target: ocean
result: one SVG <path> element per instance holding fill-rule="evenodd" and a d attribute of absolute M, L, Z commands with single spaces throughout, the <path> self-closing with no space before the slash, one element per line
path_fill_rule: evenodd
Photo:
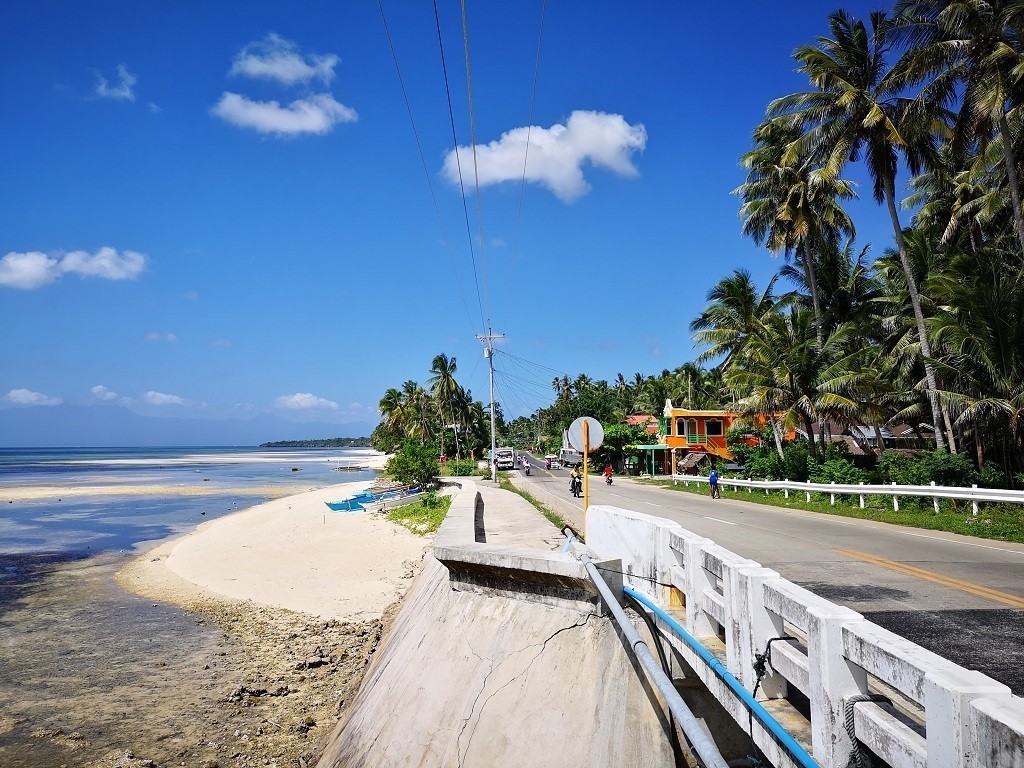
<path fill-rule="evenodd" d="M 138 544 L 187 531 L 201 522 L 278 495 L 339 483 L 374 479 L 376 471 L 337 471 L 364 462 L 373 452 L 367 449 L 273 449 L 222 447 L 151 448 L 0 449 L 0 579 L 16 577 L 18 569 L 11 559 L 70 558 L 131 549 Z M 44 497 L 22 500 L 12 492 L 21 486 L 43 486 L 55 489 Z M 79 489 L 100 486 L 119 492 L 75 495 Z"/>
<path fill-rule="evenodd" d="M 196 622 L 178 608 L 132 596 L 113 583 L 113 574 L 150 543 L 189 531 L 199 524 L 274 497 L 339 483 L 373 480 L 377 471 L 348 469 L 363 464 L 375 453 L 366 449 L 269 449 L 226 447 L 151 448 L 0 449 L 0 691 L 0 767 L 33 768 L 59 765 L 86 766 L 145 722 L 148 730 L 161 711 L 173 711 L 182 679 L 195 674 L 196 658 L 221 652 L 221 633 Z"/>

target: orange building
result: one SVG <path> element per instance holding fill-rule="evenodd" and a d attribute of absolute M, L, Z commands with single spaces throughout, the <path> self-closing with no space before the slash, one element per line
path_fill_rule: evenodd
<path fill-rule="evenodd" d="M 726 433 L 740 417 L 738 413 L 722 410 L 692 410 L 673 406 L 671 400 L 667 400 L 663 415 L 659 420 L 659 443 L 666 446 L 670 454 L 671 470 L 673 474 L 696 465 L 703 457 L 714 457 L 732 461 L 733 455 L 726 444 Z"/>

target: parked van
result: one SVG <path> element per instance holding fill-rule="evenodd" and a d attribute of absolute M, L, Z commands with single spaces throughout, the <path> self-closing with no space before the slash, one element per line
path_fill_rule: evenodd
<path fill-rule="evenodd" d="M 559 462 L 564 467 L 571 467 L 580 466 L 583 461 L 583 456 L 580 451 L 570 448 L 563 447 L 559 453 Z"/>
<path fill-rule="evenodd" d="M 513 469 L 515 465 L 515 450 L 512 448 L 495 448 L 494 458 L 495 466 L 498 470 L 506 469 Z"/>

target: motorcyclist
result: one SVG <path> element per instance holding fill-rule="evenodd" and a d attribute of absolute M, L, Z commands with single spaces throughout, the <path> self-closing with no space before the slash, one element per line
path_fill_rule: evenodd
<path fill-rule="evenodd" d="M 529 460 L 524 458 L 522 464 L 522 468 L 526 476 L 529 476 L 531 467 Z"/>
<path fill-rule="evenodd" d="M 612 475 L 613 471 L 611 465 L 609 464 L 604 467 L 603 473 L 605 478 L 605 483 L 611 485 L 612 481 Z"/>
<path fill-rule="evenodd" d="M 570 477 L 570 488 L 574 497 L 578 498 L 580 496 L 581 488 L 581 476 L 578 467 L 573 467 Z"/>

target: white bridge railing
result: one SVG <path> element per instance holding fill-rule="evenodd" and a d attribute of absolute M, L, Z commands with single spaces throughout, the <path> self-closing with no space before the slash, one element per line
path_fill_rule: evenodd
<path fill-rule="evenodd" d="M 757 679 L 755 660 L 771 639 L 786 636 L 794 639 L 771 644 L 771 664 L 758 689 L 758 698 L 787 727 L 804 733 L 789 731 L 809 745 L 815 760 L 825 768 L 846 768 L 854 749 L 862 745 L 894 768 L 1019 768 L 1024 765 L 1024 700 L 1011 695 L 1010 688 L 979 672 L 965 669 L 869 621 L 855 611 L 830 602 L 785 579 L 776 572 L 725 549 L 671 521 L 611 506 L 595 505 L 587 510 L 586 542 L 603 558 L 621 558 L 625 583 L 646 594 L 670 612 L 685 607 L 684 628 L 721 659 L 729 671 L 752 693 Z M 751 725 L 742 703 L 689 647 L 666 632 L 666 637 L 743 729 L 753 728 L 752 738 L 776 767 L 794 764 L 755 720 Z M 809 701 L 810 727 L 786 701 L 796 689 Z M 867 695 L 886 695 L 891 704 L 866 699 Z"/>
<path fill-rule="evenodd" d="M 736 489 L 742 488 L 783 492 L 788 499 L 790 492 L 805 493 L 809 503 L 812 493 L 829 494 L 833 505 L 836 495 L 859 496 L 860 507 L 864 508 L 866 495 L 892 496 L 894 510 L 899 511 L 899 496 L 913 496 L 932 498 L 936 511 L 941 498 L 968 501 L 972 502 L 973 512 L 977 516 L 979 502 L 998 502 L 1024 504 L 1024 491 L 982 488 L 975 485 L 964 487 L 929 485 L 886 485 L 797 482 L 788 480 L 774 481 L 719 477 L 719 485 Z M 699 475 L 674 474 L 670 478 L 675 482 L 708 484 L 708 477 Z"/>

